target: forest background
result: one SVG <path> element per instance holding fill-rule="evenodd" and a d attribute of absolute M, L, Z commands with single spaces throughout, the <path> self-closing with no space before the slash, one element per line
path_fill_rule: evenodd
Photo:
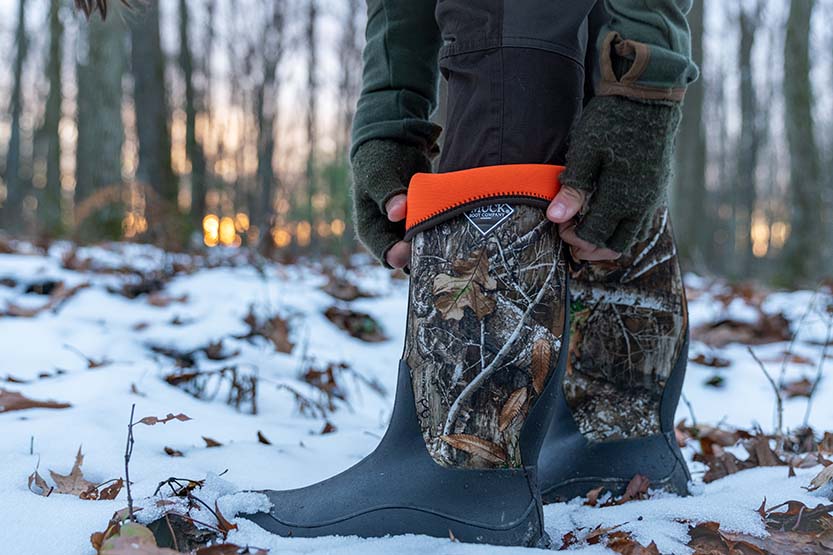
<path fill-rule="evenodd" d="M 267 256 L 290 260 L 300 255 L 350 254 L 358 248 L 350 218 L 349 132 L 360 88 L 365 6 L 362 0 L 170 0 L 139 3 L 132 12 L 115 5 L 107 21 L 86 23 L 68 0 L 1 0 L 0 11 L 0 232 L 42 242 L 64 237 L 85 243 L 113 239 L 149 242 L 171 249 L 255 247 Z M 783 286 L 806 284 L 833 273 L 833 31 L 833 0 L 749 0 L 730 2 L 695 0 L 690 17 L 694 53 L 703 77 L 688 92 L 671 201 L 680 252 L 687 270 L 739 280 L 753 278 Z"/>

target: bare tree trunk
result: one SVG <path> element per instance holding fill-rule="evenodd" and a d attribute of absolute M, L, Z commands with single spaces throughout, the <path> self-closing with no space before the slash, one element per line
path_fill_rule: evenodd
<path fill-rule="evenodd" d="M 816 0 L 792 0 L 787 24 L 784 60 L 784 90 L 786 113 L 786 127 L 790 156 L 790 184 L 792 199 L 791 231 L 785 249 L 781 276 L 791 283 L 813 279 L 820 268 L 820 245 L 825 235 L 822 215 L 820 161 L 815 135 L 812 110 L 813 100 L 810 72 L 809 44 L 811 16 Z"/>
<path fill-rule="evenodd" d="M 132 60 L 132 70 L 134 81 L 134 96 L 137 132 L 139 143 L 139 159 L 136 177 L 140 181 L 150 185 L 167 206 L 176 209 L 178 197 L 178 183 L 171 164 L 171 143 L 168 126 L 168 111 L 165 82 L 165 61 L 161 46 L 159 8 L 157 3 L 150 2 L 131 18 Z"/>
<path fill-rule="evenodd" d="M 6 199 L 3 207 L 2 220 L 2 227 L 9 230 L 18 230 L 22 222 L 21 216 L 25 194 L 23 181 L 21 177 L 21 131 L 22 95 L 22 81 L 23 67 L 28 48 L 25 24 L 26 5 L 25 0 L 18 0 L 18 19 L 15 40 L 17 48 L 14 64 L 13 77 L 14 83 L 10 101 L 11 123 L 10 135 L 6 157 L 5 170 Z"/>
<path fill-rule="evenodd" d="M 123 191 L 122 168 L 122 148 L 124 140 L 124 128 L 122 120 L 122 80 L 127 62 L 124 20 L 118 13 L 111 13 L 105 23 L 94 17 L 88 24 L 86 53 L 82 52 L 77 68 L 78 88 L 78 144 L 77 148 L 75 202 L 77 223 L 83 223 L 90 216 L 95 216 L 90 226 L 81 231 L 82 237 L 94 239 L 120 237 L 123 206 L 121 195 Z M 95 202 L 82 205 L 83 201 L 106 188 Z M 120 9 L 117 4 L 110 8 L 114 11 Z"/>
<path fill-rule="evenodd" d="M 737 155 L 737 173 L 734 181 L 733 216 L 734 250 L 735 272 L 740 276 L 750 275 L 753 258 L 751 235 L 752 217 L 756 202 L 756 174 L 760 144 L 760 113 L 752 66 L 752 55 L 755 38 L 763 8 L 763 2 L 758 2 L 754 10 L 751 14 L 741 4 L 738 16 L 740 31 L 739 58 L 741 118 L 741 129 Z"/>
<path fill-rule="evenodd" d="M 264 26 L 261 41 L 262 48 L 263 78 L 256 90 L 256 106 L 258 122 L 258 164 L 257 171 L 259 194 L 255 222 L 262 233 L 259 246 L 263 254 L 270 254 L 274 244 L 271 235 L 271 230 L 274 223 L 274 192 L 276 179 L 273 165 L 276 145 L 275 134 L 279 117 L 278 102 L 281 84 L 277 78 L 277 71 L 284 53 L 284 32 L 285 2 L 281 0 L 266 0 L 264 3 L 271 16 Z"/>
<path fill-rule="evenodd" d="M 306 166 L 307 196 L 307 219 L 311 227 L 310 240 L 314 243 L 315 231 L 315 213 L 313 200 L 317 189 L 316 182 L 316 157 L 317 143 L 316 139 L 317 127 L 317 103 L 318 83 L 316 75 L 317 67 L 317 47 L 316 43 L 317 37 L 317 0 L 309 0 L 307 13 L 306 38 L 308 53 L 308 82 L 307 93 L 308 97 L 307 114 L 307 130 L 308 153 Z"/>
<path fill-rule="evenodd" d="M 49 23 L 49 51 L 46 66 L 46 73 L 49 84 L 49 92 L 47 97 L 43 122 L 38 132 L 38 142 L 45 158 L 46 166 L 46 180 L 38 204 L 38 225 L 41 232 L 53 237 L 62 231 L 62 216 L 61 159 L 61 148 L 59 130 L 62 113 L 62 45 L 64 28 L 60 16 L 61 0 L 50 0 Z"/>
<path fill-rule="evenodd" d="M 196 137 L 197 97 L 197 93 L 194 81 L 194 64 L 192 54 L 190 50 L 189 27 L 189 13 L 186 0 L 179 0 L 180 65 L 185 85 L 186 139 L 186 153 L 191 165 L 191 188 L 192 192 L 191 207 L 191 214 L 193 225 L 201 229 L 201 221 L 205 213 L 206 177 L 206 165 L 203 150 Z"/>
<path fill-rule="evenodd" d="M 681 257 L 689 260 L 693 259 L 700 262 L 706 257 L 712 239 L 709 233 L 712 226 L 706 221 L 711 211 L 706 208 L 706 170 L 707 160 L 704 118 L 704 98 L 705 80 L 702 76 L 698 81 L 689 87 L 683 108 L 684 116 L 678 140 L 675 187 L 672 200 L 673 217 L 676 229 L 678 230 L 677 239 Z M 692 40 L 692 53 L 695 61 L 701 68 L 703 63 L 704 0 L 695 0 L 689 18 Z"/>

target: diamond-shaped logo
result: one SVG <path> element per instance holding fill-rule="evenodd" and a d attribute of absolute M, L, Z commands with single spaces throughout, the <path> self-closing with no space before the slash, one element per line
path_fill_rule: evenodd
<path fill-rule="evenodd" d="M 470 223 L 475 226 L 483 236 L 487 235 L 513 214 L 515 210 L 508 204 L 503 203 L 483 206 L 473 209 L 465 214 Z"/>

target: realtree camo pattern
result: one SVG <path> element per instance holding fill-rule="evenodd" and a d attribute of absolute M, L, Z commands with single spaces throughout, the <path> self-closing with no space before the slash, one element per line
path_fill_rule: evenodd
<path fill-rule="evenodd" d="M 522 467 L 519 438 L 527 413 L 542 390 L 558 359 L 564 320 L 566 265 L 556 227 L 545 219 L 542 209 L 517 204 L 512 214 L 485 235 L 463 215 L 417 234 L 413 241 L 410 312 L 404 356 L 410 368 L 420 425 L 429 453 L 440 465 L 473 468 Z"/>
<path fill-rule="evenodd" d="M 571 338 L 564 392 L 579 428 L 588 440 L 597 441 L 637 437 L 660 433 L 660 404 L 665 385 L 684 343 L 687 324 L 687 312 L 681 275 L 667 210 L 662 208 L 655 217 L 650 238 L 634 246 L 631 251 L 615 262 L 573 265 L 571 284 Z"/>

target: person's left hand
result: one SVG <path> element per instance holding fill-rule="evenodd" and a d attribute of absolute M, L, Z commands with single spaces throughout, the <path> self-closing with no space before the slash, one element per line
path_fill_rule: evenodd
<path fill-rule="evenodd" d="M 562 240 L 569 244 L 574 258 L 589 261 L 615 260 L 649 234 L 655 212 L 666 200 L 672 169 L 674 140 L 681 117 L 680 104 L 675 102 L 650 102 L 615 96 L 599 96 L 590 101 L 571 137 L 571 144 L 566 157 L 566 167 L 559 178 L 561 189 L 548 208 L 547 217 L 558 225 Z"/>

